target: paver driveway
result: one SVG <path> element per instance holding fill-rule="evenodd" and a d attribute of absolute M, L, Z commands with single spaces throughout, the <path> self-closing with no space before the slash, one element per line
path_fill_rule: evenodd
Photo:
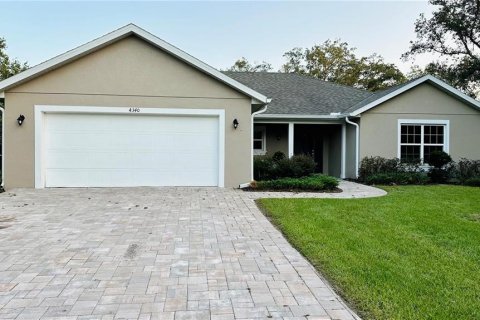
<path fill-rule="evenodd" d="M 270 318 L 351 319 L 355 317 L 311 266 L 283 237 L 268 221 L 257 208 L 251 194 L 236 190 L 212 188 L 127 188 L 123 189 L 70 189 L 18 190 L 0 194 L 0 319 L 217 319 Z"/>

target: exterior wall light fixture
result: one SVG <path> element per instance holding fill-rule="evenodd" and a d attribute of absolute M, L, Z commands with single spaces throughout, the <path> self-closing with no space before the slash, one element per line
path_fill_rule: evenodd
<path fill-rule="evenodd" d="M 25 119 L 25 116 L 21 114 L 20 115 L 17 119 L 18 124 L 20 127 L 23 123 Z"/>
<path fill-rule="evenodd" d="M 235 118 L 233 121 L 233 125 L 234 129 L 237 129 L 239 125 L 239 123 L 237 119 Z"/>

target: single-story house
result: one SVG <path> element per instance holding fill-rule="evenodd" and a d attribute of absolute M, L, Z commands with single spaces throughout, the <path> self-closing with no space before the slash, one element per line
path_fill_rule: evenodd
<path fill-rule="evenodd" d="M 359 160 L 366 156 L 399 157 L 403 159 L 421 158 L 427 161 L 431 150 L 444 150 L 457 159 L 461 157 L 480 159 L 480 103 L 432 76 L 426 76 L 378 93 L 372 93 L 295 74 L 275 73 L 243 73 L 221 72 L 140 28 L 130 24 L 0 82 L 0 98 L 4 98 L 2 170 L 5 188 L 25 187 L 206 186 L 235 187 L 250 182 L 253 175 L 252 160 L 254 155 L 283 151 L 286 155 L 311 154 L 318 164 L 319 171 L 343 178 L 356 178 Z"/>

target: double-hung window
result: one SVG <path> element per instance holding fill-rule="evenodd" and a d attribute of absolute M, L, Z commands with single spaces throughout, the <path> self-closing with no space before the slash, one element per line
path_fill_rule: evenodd
<path fill-rule="evenodd" d="M 405 162 L 420 161 L 425 164 L 429 164 L 430 154 L 434 151 L 440 151 L 449 152 L 449 120 L 418 120 L 399 120 L 399 141 L 398 152 L 400 160 Z"/>
<path fill-rule="evenodd" d="M 254 126 L 253 144 L 254 154 L 257 155 L 264 155 L 266 152 L 266 145 L 265 147 L 266 141 L 266 130 L 265 126 Z"/>

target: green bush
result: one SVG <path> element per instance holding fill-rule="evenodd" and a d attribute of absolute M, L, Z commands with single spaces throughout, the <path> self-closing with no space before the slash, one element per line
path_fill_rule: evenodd
<path fill-rule="evenodd" d="M 480 187 L 480 176 L 476 176 L 465 180 L 464 183 L 466 185 L 471 186 Z"/>
<path fill-rule="evenodd" d="M 277 165 L 275 174 L 276 178 L 281 178 L 288 177 L 297 178 L 312 175 L 315 171 L 316 164 L 312 157 L 305 155 L 296 155 L 289 158 L 282 159 L 276 162 Z"/>
<path fill-rule="evenodd" d="M 256 156 L 254 160 L 254 179 L 258 181 L 265 180 L 270 180 L 287 177 L 296 178 L 308 176 L 314 173 L 315 171 L 316 164 L 312 157 L 305 155 L 296 155 L 287 159 L 283 153 L 275 153 L 272 157 L 268 156 Z"/>
<path fill-rule="evenodd" d="M 409 163 L 402 162 L 397 158 L 389 159 L 377 156 L 375 157 L 366 157 L 362 159 L 359 169 L 359 180 L 368 184 L 424 184 L 428 182 L 428 176 L 420 169 L 420 162 L 407 162 Z"/>
<path fill-rule="evenodd" d="M 309 176 L 300 178 L 282 178 L 274 180 L 261 181 L 257 181 L 252 187 L 253 189 L 258 190 L 264 190 L 287 191 L 328 191 L 335 190 L 338 186 L 338 180 L 334 177 L 323 175 L 317 174 Z"/>
<path fill-rule="evenodd" d="M 426 173 L 422 172 L 391 172 L 389 173 L 380 173 L 372 175 L 367 177 L 365 181 L 368 184 L 395 185 L 408 185 L 410 184 L 421 185 L 429 183 L 429 178 Z"/>
<path fill-rule="evenodd" d="M 273 161 L 277 162 L 286 158 L 286 157 L 285 153 L 281 152 L 282 151 L 278 151 L 274 153 L 272 157 Z"/>
<path fill-rule="evenodd" d="M 311 156 L 305 155 L 295 155 L 290 158 L 291 177 L 298 177 L 307 176 L 312 174 L 315 172 L 316 164 L 314 160 Z"/>
<path fill-rule="evenodd" d="M 430 157 L 429 164 L 433 166 L 427 170 L 417 162 L 404 163 L 397 159 L 388 159 L 380 157 L 366 157 L 361 161 L 359 169 L 359 181 L 369 184 L 397 184 L 401 185 L 408 184 L 426 184 L 430 182 L 439 183 L 461 184 L 475 186 L 480 185 L 480 160 L 471 160 L 463 158 L 456 164 L 448 154 L 442 151 L 433 151 Z"/>
<path fill-rule="evenodd" d="M 480 177 L 480 160 L 471 160 L 463 158 L 458 161 L 458 162 L 456 166 L 456 178 L 461 182 L 463 182 L 471 178 L 476 177 Z"/>
<path fill-rule="evenodd" d="M 271 157 L 265 156 L 255 156 L 253 166 L 254 164 L 254 179 L 257 180 L 267 180 L 272 179 L 274 178 L 273 171 L 276 165 L 276 164 Z"/>
<path fill-rule="evenodd" d="M 452 160 L 451 156 L 447 153 L 443 151 L 432 151 L 430 155 L 430 160 L 429 158 L 428 164 L 436 168 L 442 168 L 452 162 Z"/>
<path fill-rule="evenodd" d="M 360 164 L 359 169 L 359 180 L 366 181 L 368 177 L 378 174 L 383 173 L 387 173 L 396 172 L 400 171 L 401 165 L 401 161 L 397 158 L 389 159 L 377 156 L 373 157 L 367 157 L 363 158 Z"/>
<path fill-rule="evenodd" d="M 433 166 L 428 174 L 432 182 L 437 183 L 444 183 L 448 181 L 451 177 L 452 170 L 450 164 L 452 163 L 452 159 L 449 154 L 443 151 L 433 151 L 430 156 L 429 165 Z"/>

